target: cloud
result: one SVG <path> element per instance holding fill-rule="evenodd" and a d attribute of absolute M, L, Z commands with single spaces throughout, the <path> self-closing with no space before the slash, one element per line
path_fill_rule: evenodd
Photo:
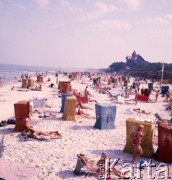
<path fill-rule="evenodd" d="M 117 11 L 121 11 L 121 8 L 120 8 L 109 3 L 106 3 L 99 1 L 94 4 L 95 10 L 84 15 L 84 16 L 77 18 L 82 21 L 93 20 L 98 19 L 102 17 L 111 12 Z"/>
<path fill-rule="evenodd" d="M 130 10 L 136 10 L 140 7 L 141 1 L 142 0 L 119 0 L 118 3 L 122 3 L 126 5 Z"/>
<path fill-rule="evenodd" d="M 145 22 L 155 25 L 162 26 L 167 26 L 165 27 L 172 25 L 172 14 L 166 14 L 164 15 L 160 17 L 161 16 L 155 17 L 147 17 L 145 20 Z"/>
<path fill-rule="evenodd" d="M 51 0 L 35 0 L 38 5 L 38 6 L 43 7 L 45 7 L 49 5 Z"/>
<path fill-rule="evenodd" d="M 148 36 L 155 39 L 155 40 L 160 41 L 171 41 L 172 39 L 172 14 L 165 14 L 161 16 L 151 17 L 147 17 L 144 21 L 149 24 L 154 26 L 154 30 L 149 30 L 148 32 Z"/>
<path fill-rule="evenodd" d="M 115 11 L 120 10 L 118 8 L 113 5 L 109 3 L 105 3 L 98 1 L 100 2 L 96 2 L 95 7 L 97 7 L 98 11 L 101 13 L 107 13 L 117 10 Z"/>
<path fill-rule="evenodd" d="M 79 8 L 75 7 L 70 4 L 72 3 L 69 3 L 69 2 L 65 0 L 61 0 L 62 5 L 71 12 L 79 12 L 82 10 Z"/>
<path fill-rule="evenodd" d="M 111 30 L 129 30 L 133 29 L 133 26 L 127 22 L 126 21 L 118 20 L 104 20 L 106 21 L 102 21 L 99 25 L 99 27 Z"/>

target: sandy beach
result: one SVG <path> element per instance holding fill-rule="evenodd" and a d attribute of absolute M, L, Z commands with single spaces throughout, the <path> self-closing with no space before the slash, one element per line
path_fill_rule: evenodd
<path fill-rule="evenodd" d="M 75 80 L 71 82 L 72 88 L 82 92 L 88 84 L 88 90 L 93 96 L 92 98 L 97 100 L 98 103 L 112 103 L 117 106 L 117 110 L 115 122 L 115 129 L 107 130 L 103 130 L 95 129 L 94 126 L 96 120 L 95 109 L 95 102 L 90 102 L 86 105 L 92 108 L 84 111 L 94 117 L 91 118 L 87 118 L 76 116 L 76 122 L 66 121 L 62 120 L 62 113 L 60 113 L 61 103 L 61 97 L 58 97 L 57 86 L 52 88 L 48 85 L 52 83 L 56 84 L 56 78 L 53 76 L 47 76 L 42 86 L 42 91 L 17 91 L 18 88 L 21 88 L 21 82 L 17 82 L 13 84 L 15 88 L 11 92 L 11 84 L 0 88 L 0 120 L 6 120 L 11 117 L 14 117 L 14 103 L 15 103 L 21 100 L 28 100 L 34 97 L 41 98 L 47 98 L 47 105 L 52 108 L 48 108 L 44 107 L 42 110 L 48 113 L 52 113 L 56 115 L 56 117 L 40 118 L 35 113 L 31 118 L 31 123 L 34 129 L 44 131 L 58 131 L 63 136 L 59 139 L 55 139 L 48 141 L 44 141 L 32 140 L 26 141 L 22 138 L 21 133 L 14 133 L 14 125 L 9 125 L 0 128 L 0 134 L 5 134 L 5 138 L 4 140 L 5 144 L 4 159 L 10 160 L 12 162 L 39 168 L 39 173 L 31 178 L 25 177 L 20 179 L 30 179 L 34 180 L 41 179 L 51 180 L 55 179 L 59 180 L 64 179 L 70 180 L 75 179 L 97 179 L 91 176 L 87 177 L 85 175 L 79 176 L 74 175 L 73 171 L 75 167 L 77 159 L 76 155 L 80 153 L 86 154 L 90 158 L 94 160 L 99 160 L 102 152 L 107 153 L 108 157 L 113 159 L 120 158 L 129 162 L 132 160 L 132 154 L 124 153 L 123 151 L 126 141 L 126 119 L 130 117 L 132 118 L 150 121 L 156 120 L 154 114 L 157 113 L 165 119 L 170 119 L 171 111 L 166 111 L 165 109 L 169 103 L 163 101 L 165 98 L 160 95 L 157 102 L 144 102 L 138 101 L 137 105 L 133 104 L 117 103 L 110 101 L 110 95 L 98 93 L 95 89 L 92 88 L 92 82 L 87 79 L 83 81 Z M 147 115 L 134 112 L 132 108 L 140 108 L 151 114 Z M 147 169 L 145 169 L 143 175 L 143 179 L 147 179 Z M 69 80 L 61 75 L 60 75 L 58 80 Z M 171 178 L 172 176 L 172 165 L 169 164 Z M 129 97 L 132 101 L 134 98 L 134 92 Z M 155 161 L 153 157 L 153 162 L 158 165 L 160 162 Z M 121 168 L 122 164 L 117 164 L 117 168 Z M 154 146 L 154 152 L 157 148 L 156 144 Z M 48 77 L 52 80 L 47 82 Z M 148 157 L 143 159 L 149 161 Z M 153 92 L 152 99 L 153 99 L 155 95 Z M 153 169 L 154 174 L 157 169 Z M 120 85 L 117 89 L 121 89 Z M 154 133 L 157 134 L 157 129 Z"/>

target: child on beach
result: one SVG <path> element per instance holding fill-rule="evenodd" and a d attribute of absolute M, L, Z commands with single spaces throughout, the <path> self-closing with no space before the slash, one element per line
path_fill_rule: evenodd
<path fill-rule="evenodd" d="M 144 131 L 144 127 L 143 125 L 139 125 L 137 131 L 134 136 L 133 141 L 132 140 L 134 150 L 133 155 L 132 162 L 135 162 L 137 158 L 141 156 L 143 153 L 143 151 L 141 145 L 142 140 L 144 136 L 143 129 Z"/>

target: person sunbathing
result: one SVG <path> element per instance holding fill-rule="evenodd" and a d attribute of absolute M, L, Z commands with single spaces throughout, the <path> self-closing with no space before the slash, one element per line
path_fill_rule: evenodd
<path fill-rule="evenodd" d="M 102 153 L 101 156 L 101 157 L 97 162 L 90 159 L 85 155 L 83 154 L 78 154 L 77 157 L 78 158 L 75 170 L 74 169 L 74 174 L 77 175 L 79 175 L 81 171 L 81 168 L 85 166 L 90 172 L 93 176 L 98 177 L 96 178 L 100 177 L 101 173 L 101 169 L 103 164 L 104 164 L 105 168 L 108 166 L 106 166 L 107 160 L 106 162 L 107 157 L 106 153 Z M 121 178 L 129 178 L 125 176 L 125 174 L 123 175 L 121 171 L 117 170 L 114 166 L 113 168 L 109 167 L 108 167 L 110 171 L 111 172 L 112 172 L 117 176 Z M 106 173 L 107 169 L 104 169 L 106 171 L 103 173 Z"/>
<path fill-rule="evenodd" d="M 61 137 L 60 133 L 57 131 L 48 132 L 38 131 L 31 128 L 27 127 L 28 128 L 24 130 L 21 134 L 23 136 L 24 136 L 35 139 L 39 140 L 43 140 L 56 139 L 60 137 Z"/>
<path fill-rule="evenodd" d="M 127 104 L 135 104 L 135 102 L 131 100 L 126 100 L 125 98 L 124 103 Z"/>
<path fill-rule="evenodd" d="M 87 106 L 84 106 L 81 102 L 80 100 L 77 104 L 78 109 L 80 107 L 82 109 L 88 109 L 93 110 L 93 109 Z"/>
<path fill-rule="evenodd" d="M 134 153 L 133 151 L 133 153 L 132 162 L 135 162 L 137 158 L 141 156 L 143 153 L 143 151 L 141 145 L 142 140 L 144 136 L 143 129 L 144 131 L 144 127 L 143 125 L 139 125 L 137 131 L 134 135 L 133 142 L 132 140 L 133 148 Z"/>
<path fill-rule="evenodd" d="M 92 117 L 90 114 L 86 113 L 82 110 L 81 111 L 81 107 L 79 105 L 77 112 L 76 110 L 76 115 L 77 115 L 87 118 L 94 118 L 96 117 Z"/>
<path fill-rule="evenodd" d="M 19 91 L 26 92 L 30 90 L 26 89 L 17 89 L 17 91 Z"/>
<path fill-rule="evenodd" d="M 155 116 L 158 120 L 159 123 L 166 123 L 171 124 L 172 122 L 172 118 L 169 120 L 163 119 L 160 115 L 156 113 Z"/>
<path fill-rule="evenodd" d="M 42 118 L 53 117 L 57 117 L 55 116 L 57 115 L 50 113 L 46 114 L 41 114 L 37 117 Z"/>
<path fill-rule="evenodd" d="M 147 112 L 144 110 L 139 108 L 135 109 L 134 107 L 133 111 L 135 111 L 135 112 L 144 114 L 149 115 L 150 113 L 151 112 Z"/>

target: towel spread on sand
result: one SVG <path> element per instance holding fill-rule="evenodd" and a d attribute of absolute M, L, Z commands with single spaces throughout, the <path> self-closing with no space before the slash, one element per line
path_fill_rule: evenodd
<path fill-rule="evenodd" d="M 37 98 L 33 98 L 35 99 L 30 99 L 30 103 L 33 104 L 34 109 L 35 108 L 39 108 L 40 106 L 40 108 L 44 107 L 47 100 L 46 98 L 39 99 Z"/>

